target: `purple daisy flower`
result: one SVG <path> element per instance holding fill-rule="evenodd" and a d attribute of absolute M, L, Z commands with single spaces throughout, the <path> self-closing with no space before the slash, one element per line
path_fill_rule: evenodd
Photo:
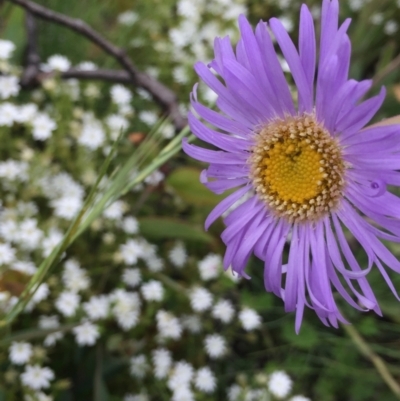
<path fill-rule="evenodd" d="M 395 296 L 399 298 L 386 270 L 400 271 L 400 262 L 386 249 L 381 240 L 400 241 L 400 199 L 386 189 L 389 184 L 400 186 L 400 125 L 364 128 L 382 104 L 385 94 L 384 88 L 377 96 L 365 101 L 360 101 L 372 85 L 371 81 L 357 81 L 348 79 L 351 45 L 346 33 L 350 19 L 338 26 L 338 0 L 323 0 L 318 67 L 316 75 L 317 50 L 313 19 L 306 5 L 301 7 L 299 41 L 297 50 L 280 21 L 274 18 L 268 23 L 288 65 L 299 96 L 295 104 L 265 22 L 259 22 L 254 33 L 244 15 L 239 18 L 241 37 L 234 52 L 228 37 L 215 39 L 215 58 L 208 66 L 198 62 L 194 68 L 202 80 L 218 95 L 217 104 L 220 112 L 213 111 L 198 102 L 195 87 L 192 96 L 192 107 L 199 118 L 189 112 L 189 123 L 194 135 L 221 150 L 210 150 L 183 142 L 184 151 L 193 158 L 211 164 L 201 175 L 201 181 L 216 194 L 237 188 L 213 209 L 205 222 L 206 228 L 225 212 L 231 211 L 224 220 L 226 227 L 221 236 L 227 247 L 223 265 L 246 278 L 245 267 L 252 253 L 265 262 L 264 279 L 266 289 L 283 299 L 286 311 L 296 311 L 296 332 L 300 327 L 305 306 L 313 309 L 325 325 L 338 326 L 338 321 L 347 323 L 338 309 L 333 294 L 335 290 L 353 307 L 363 311 L 372 310 L 381 315 L 380 308 L 366 277 L 373 266 L 377 267 Z M 346 229 L 352 234 L 368 256 L 368 265 L 364 268 L 359 265 L 346 239 Z M 283 251 L 287 241 L 290 245 L 287 261 Z M 224 80 L 219 80 L 213 71 Z"/>

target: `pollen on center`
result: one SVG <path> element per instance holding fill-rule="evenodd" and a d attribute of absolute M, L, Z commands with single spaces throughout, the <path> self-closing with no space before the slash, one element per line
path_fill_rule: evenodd
<path fill-rule="evenodd" d="M 345 162 L 343 160 L 341 148 L 337 142 L 322 125 L 317 123 L 314 117 L 309 115 L 301 115 L 283 120 L 277 119 L 263 126 L 255 135 L 255 144 L 252 149 L 252 154 L 249 159 L 254 187 L 259 197 L 266 202 L 276 215 L 286 217 L 289 221 L 314 220 L 328 213 L 336 208 L 342 196 L 344 181 Z"/>

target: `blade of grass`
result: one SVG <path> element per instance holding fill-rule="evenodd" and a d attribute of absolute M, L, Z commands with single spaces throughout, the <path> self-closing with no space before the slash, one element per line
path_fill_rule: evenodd
<path fill-rule="evenodd" d="M 119 137 L 115 142 L 108 156 L 102 166 L 98 177 L 96 181 L 77 216 L 75 217 L 59 245 L 55 247 L 48 257 L 45 258 L 38 268 L 16 303 L 0 322 L 0 327 L 11 324 L 14 319 L 21 313 L 39 286 L 43 281 L 47 273 L 51 269 L 73 240 L 78 229 L 82 218 L 90 206 L 101 181 L 105 175 L 108 169 L 117 147 L 122 137 L 122 132 Z"/>

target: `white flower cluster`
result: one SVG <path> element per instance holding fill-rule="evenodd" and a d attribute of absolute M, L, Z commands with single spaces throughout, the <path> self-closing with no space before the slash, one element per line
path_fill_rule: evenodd
<path fill-rule="evenodd" d="M 256 310 L 240 305 L 235 297 L 218 290 L 219 279 L 224 280 L 221 255 L 211 252 L 199 261 L 189 245 L 179 240 L 159 242 L 157 246 L 141 236 L 141 221 L 130 215 L 130 206 L 139 194 L 131 193 L 123 200 L 112 201 L 84 235 L 68 249 L 43 283 L 38 285 L 19 322 L 22 326 L 29 324 L 42 332 L 42 337 L 28 341 L 15 341 L 9 345 L 5 356 L 9 377 L 17 371 L 15 380 L 27 401 L 53 401 L 53 390 L 66 383 L 56 376 L 58 360 L 52 357 L 64 349 L 81 348 L 80 353 L 95 351 L 96 343 L 106 344 L 105 351 L 120 355 L 128 364 L 126 374 L 128 379 L 146 383 L 146 378 L 160 380 L 173 401 L 192 400 L 215 396 L 218 384 L 217 370 L 235 351 L 231 340 L 233 331 L 244 338 L 253 336 L 252 331 L 261 329 L 261 317 Z M 93 83 L 82 85 L 76 81 L 59 81 L 58 74 L 71 68 L 70 60 L 61 55 L 53 55 L 40 68 L 53 73 L 32 96 L 32 102 L 21 105 L 12 103 L 19 93 L 18 75 L 4 74 L 0 83 L 0 127 L 5 143 L 15 144 L 12 138 L 16 131 L 21 138 L 11 155 L 0 162 L 0 187 L 5 195 L 0 212 L 0 268 L 12 278 L 10 287 L 0 286 L 0 312 L 7 312 L 17 303 L 19 295 L 42 261 L 60 244 L 69 225 L 81 209 L 86 195 L 96 180 L 98 170 L 115 138 L 130 127 L 136 101 L 131 91 L 122 85 L 112 85 L 109 94 L 109 109 L 101 116 L 97 116 L 80 101 L 85 95 L 92 102 L 103 92 Z M 223 13 L 225 19 L 230 20 L 246 10 L 240 1 L 217 0 L 206 10 L 206 0 L 179 0 L 177 9 L 181 22 L 177 29 L 181 35 L 186 29 L 197 30 L 192 50 L 198 56 L 219 27 L 209 22 L 199 29 L 202 13 Z M 279 399 L 289 394 L 292 386 L 282 371 L 271 374 L 265 386 L 271 395 Z M 161 190 L 166 170 L 155 171 L 144 180 L 149 192 Z M 140 394 L 125 394 L 126 401 L 147 401 L 153 396 L 143 383 Z M 141 111 L 137 116 L 140 121 L 152 127 L 158 119 L 158 114 L 152 111 Z M 14 47 L 11 42 L 0 40 L 0 62 L 11 57 Z M 118 23 L 128 27 L 139 22 L 136 14 L 127 12 L 118 17 Z M 188 34 L 176 48 L 181 55 L 188 50 Z M 98 68 L 92 62 L 83 62 L 76 67 L 88 71 Z M 173 127 L 165 124 L 163 136 L 170 137 L 174 134 Z M 196 345 L 194 356 L 187 352 L 187 340 Z M 100 186 L 103 190 L 110 184 L 112 177 L 105 177 Z M 173 72 L 177 80 L 185 81 L 182 70 Z M 139 90 L 135 94 L 148 101 L 147 93 Z M 71 110 L 67 121 L 61 110 Z M 291 401 L 307 401 L 297 395 Z M 52 104 L 45 100 L 47 95 L 52 98 Z"/>
<path fill-rule="evenodd" d="M 271 399 L 293 401 L 311 401 L 310 399 L 301 395 L 294 395 L 289 398 L 293 385 L 293 381 L 285 371 L 274 371 L 268 376 L 263 373 L 261 373 L 254 375 L 254 386 L 244 385 L 243 387 L 243 381 L 247 381 L 242 379 L 242 385 L 235 384 L 228 388 L 227 395 L 228 401 L 255 400 L 269 400 Z"/>
<path fill-rule="evenodd" d="M 53 132 L 57 127 L 55 120 L 50 117 L 47 113 L 39 112 L 36 104 L 30 103 L 20 106 L 18 106 L 8 102 L 0 103 L 0 126 L 11 127 L 15 124 L 23 124 L 30 130 L 33 138 L 38 141 L 43 141 L 49 139 L 52 135 Z M 4 82 L 0 82 L 0 97 L 5 99 L 9 96 L 4 96 L 4 92 L 6 87 L 10 94 L 10 81 L 8 84 Z M 15 78 L 15 82 L 17 82 L 17 77 L 0 77 L 0 80 Z M 15 88 L 13 92 L 15 96 L 18 92 Z"/>

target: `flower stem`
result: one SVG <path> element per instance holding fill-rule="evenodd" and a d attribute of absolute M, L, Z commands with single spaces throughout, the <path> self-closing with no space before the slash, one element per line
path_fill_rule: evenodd
<path fill-rule="evenodd" d="M 372 362 L 379 374 L 397 398 L 400 399 L 400 387 L 399 385 L 390 372 L 388 368 L 382 358 L 375 353 L 370 347 L 366 341 L 356 329 L 353 325 L 343 325 L 342 326 L 361 353 Z"/>

